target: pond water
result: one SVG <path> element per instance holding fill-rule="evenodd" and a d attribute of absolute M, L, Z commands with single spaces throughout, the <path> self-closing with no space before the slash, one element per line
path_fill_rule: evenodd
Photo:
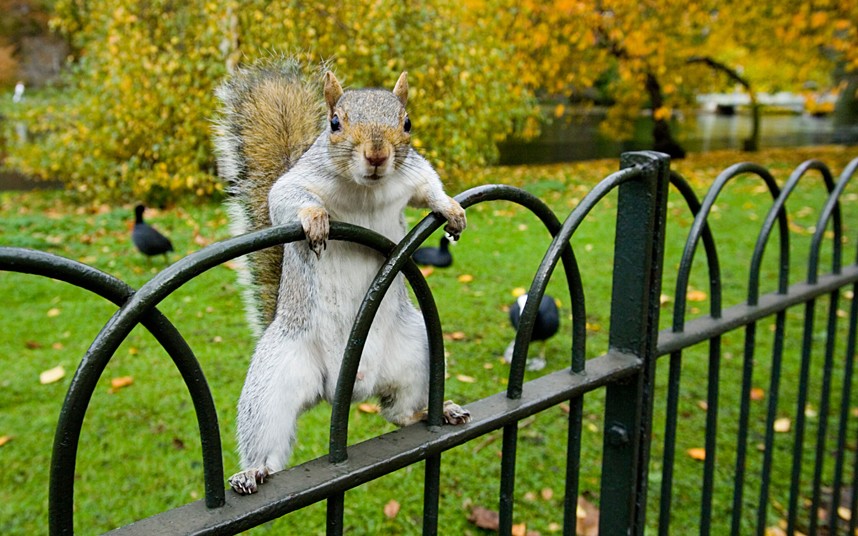
<path fill-rule="evenodd" d="M 605 136 L 599 132 L 598 126 L 604 116 L 598 113 L 589 113 L 558 119 L 544 127 L 539 138 L 530 142 L 510 141 L 500 145 L 500 164 L 505 165 L 544 163 L 585 160 L 604 158 L 618 158 L 623 151 L 651 149 L 652 144 L 652 121 L 648 118 L 642 118 L 636 122 L 633 140 L 620 142 Z M 751 119 L 746 115 L 723 115 L 701 112 L 696 116 L 672 125 L 674 135 L 688 152 L 702 152 L 721 149 L 741 149 L 743 141 L 750 135 Z M 827 144 L 834 142 L 834 127 L 831 116 L 819 117 L 804 115 L 785 114 L 781 115 L 764 115 L 761 119 L 760 147 L 788 147 Z"/>

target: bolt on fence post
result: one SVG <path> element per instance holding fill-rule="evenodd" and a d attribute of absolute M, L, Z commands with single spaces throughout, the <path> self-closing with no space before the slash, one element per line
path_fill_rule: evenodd
<path fill-rule="evenodd" d="M 654 376 L 658 330 L 659 298 L 661 292 L 666 202 L 669 182 L 669 158 L 665 155 L 653 152 L 624 153 L 621 157 L 621 168 L 640 166 L 643 172 L 638 179 L 625 182 L 620 186 L 617 213 L 609 342 L 611 351 L 636 355 L 641 361 L 639 372 L 623 381 L 608 385 L 606 394 L 601 498 L 601 510 L 612 514 L 600 516 L 599 533 L 604 535 L 625 534 L 644 534 L 644 524 Z"/>

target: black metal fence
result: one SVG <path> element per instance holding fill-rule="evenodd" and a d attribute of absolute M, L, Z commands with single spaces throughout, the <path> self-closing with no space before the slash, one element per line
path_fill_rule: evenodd
<path fill-rule="evenodd" d="M 786 533 L 854 533 L 858 495 L 858 427 L 850 424 L 851 408 L 856 402 L 852 389 L 858 300 L 852 299 L 858 282 L 858 263 L 842 265 L 843 224 L 840 209 L 845 186 L 858 171 L 858 159 L 852 161 L 837 181 L 827 167 L 814 160 L 801 165 L 781 187 L 766 169 L 748 163 L 732 166 L 719 175 L 701 201 L 660 153 L 624 153 L 620 170 L 594 186 L 563 222 L 539 199 L 520 189 L 497 185 L 474 188 L 456 197 L 464 207 L 501 200 L 517 203 L 533 213 L 554 237 L 533 279 L 522 315 L 506 391 L 468 404 L 474 420 L 466 426 L 441 426 L 444 395 L 444 343 L 437 309 L 427 283 L 409 257 L 444 221 L 429 214 L 397 245 L 368 230 L 333 222 L 330 239 L 354 241 L 383 253 L 387 259 L 367 293 L 356 319 L 339 378 L 332 410 L 329 455 L 286 470 L 250 496 L 240 497 L 225 489 L 219 424 L 205 376 L 189 345 L 157 307 L 162 300 L 196 276 L 231 259 L 272 245 L 304 239 L 299 224 L 264 230 L 211 245 L 172 264 L 136 291 L 113 277 L 78 262 L 34 250 L 0 247 L 0 270 L 35 274 L 62 280 L 102 296 L 120 307 L 86 352 L 72 380 L 61 413 L 54 442 L 49 495 L 49 525 L 51 534 L 73 533 L 75 469 L 81 429 L 96 383 L 116 350 L 138 323 L 146 327 L 169 354 L 188 386 L 200 427 L 206 498 L 117 529 L 120 534 L 228 534 L 245 530 L 322 500 L 327 502 L 327 534 L 343 534 L 346 490 L 424 460 L 423 534 L 438 534 L 442 453 L 495 430 L 503 430 L 498 509 L 501 535 L 512 533 L 518 423 L 561 402 L 570 406 L 567 444 L 543 446 L 566 451 L 563 534 L 575 534 L 585 393 L 604 389 L 604 424 L 599 501 L 601 534 L 643 534 L 647 524 L 664 534 L 689 532 L 689 527 L 672 526 L 672 513 L 678 509 L 698 508 L 700 534 L 727 523 L 713 520 L 713 491 L 719 474 L 729 474 L 734 499 L 728 526 L 734 534 L 749 532 L 748 512 L 754 512 L 753 532 L 764 534 L 770 509 L 775 506 L 786 520 Z M 409 280 L 424 317 L 430 342 L 431 374 L 429 421 L 348 446 L 349 406 L 365 338 L 383 295 L 399 272 Z M 739 176 L 758 178 L 773 200 L 750 256 L 746 301 L 723 308 L 718 251 L 708 221 L 719 194 L 728 182 Z M 617 202 L 608 352 L 585 359 L 587 311 L 578 263 L 570 243 L 574 233 L 599 201 L 616 190 Z M 537 306 L 559 261 L 572 299 L 572 343 L 568 368 L 524 382 L 525 362 Z M 681 389 L 688 382 L 707 383 L 704 458 L 700 497 L 675 497 L 673 478 L 683 417 Z M 806 279 L 790 285 L 790 220 L 785 203 L 800 180 L 811 173 L 822 177 L 828 195 L 812 237 Z M 669 187 L 676 188 L 693 220 L 676 274 L 672 326 L 659 332 Z M 723 336 L 744 332 L 740 406 L 729 432 L 718 430 Z M 710 313 L 685 321 L 690 273 L 700 245 L 704 250 Z M 792 449 L 784 455 L 775 445 L 780 390 L 786 382 L 798 392 L 790 421 Z M 761 263 L 773 233 L 777 238 L 777 291 L 760 295 Z M 708 346 L 708 377 L 681 377 L 684 351 Z M 768 381 L 764 425 L 752 421 L 750 406 L 762 369 Z M 800 377 L 781 378 L 781 366 L 794 340 L 800 340 Z M 787 505 L 773 499 L 771 485 L 786 466 L 790 476 Z M 788 313 L 800 310 L 803 326 L 799 337 L 788 336 Z M 813 427 L 806 418 L 809 397 L 818 402 Z M 771 329 L 771 348 L 760 343 L 762 324 Z M 821 258 L 831 259 L 831 269 L 820 275 Z M 727 436 L 730 458 L 718 457 Z M 814 445 L 806 445 L 807 430 L 815 431 Z M 827 302 L 827 311 L 817 312 L 817 301 Z M 826 328 L 820 333 L 815 324 L 821 316 Z M 831 253 L 820 254 L 827 237 Z M 849 300 L 849 312 L 844 315 L 839 306 Z M 748 463 L 758 453 L 762 462 Z"/>

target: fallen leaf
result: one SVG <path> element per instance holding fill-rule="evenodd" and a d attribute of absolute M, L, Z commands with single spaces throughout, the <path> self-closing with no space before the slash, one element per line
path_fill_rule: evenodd
<path fill-rule="evenodd" d="M 452 333 L 451 332 L 450 336 L 452 340 L 457 341 L 461 341 L 466 339 L 466 334 L 462 331 L 456 331 Z"/>
<path fill-rule="evenodd" d="M 484 507 L 476 506 L 472 510 L 468 518 L 468 520 L 479 528 L 496 531 L 499 530 L 499 516 L 498 512 L 490 510 Z"/>
<path fill-rule="evenodd" d="M 123 388 L 127 387 L 133 384 L 134 380 L 132 376 L 123 376 L 111 379 L 111 386 L 108 391 L 110 393 L 114 393 L 118 391 Z"/>
<path fill-rule="evenodd" d="M 183 440 L 179 438 L 173 438 L 172 441 L 172 445 L 174 449 L 179 450 L 184 450 L 185 448 L 185 444 Z"/>
<path fill-rule="evenodd" d="M 780 433 L 788 433 L 791 429 L 791 420 L 786 417 L 782 418 L 776 419 L 773 425 L 773 431 Z"/>
<path fill-rule="evenodd" d="M 765 536 L 786 536 L 786 531 L 778 526 L 773 526 L 765 528 Z"/>
<path fill-rule="evenodd" d="M 703 400 L 699 400 L 697 403 L 697 406 L 701 409 L 705 411 L 709 410 L 708 409 L 708 404 L 707 402 Z"/>
<path fill-rule="evenodd" d="M 464 383 L 475 383 L 476 379 L 470 376 L 464 375 L 465 374 L 460 374 L 456 376 L 457 380 Z"/>
<path fill-rule="evenodd" d="M 12 438 L 12 436 L 6 435 L 2 435 L 4 436 L 0 436 L 0 447 L 1 447 L 10 442 Z"/>
<path fill-rule="evenodd" d="M 552 499 L 554 493 L 552 489 L 550 488 L 543 488 L 540 492 L 541 497 L 545 500 L 547 501 Z"/>
<path fill-rule="evenodd" d="M 462 274 L 457 277 L 457 280 L 461 283 L 468 283 L 473 281 L 474 280 L 474 276 L 469 274 Z"/>
<path fill-rule="evenodd" d="M 434 273 L 434 267 L 430 266 L 423 266 L 419 268 L 424 278 L 428 277 Z"/>
<path fill-rule="evenodd" d="M 837 512 L 839 517 L 842 519 L 846 521 L 850 521 L 851 519 L 851 511 L 849 508 L 843 507 L 842 506 L 837 508 Z"/>
<path fill-rule="evenodd" d="M 46 370 L 40 373 L 39 380 L 42 385 L 54 383 L 62 379 L 65 375 L 64 367 L 61 365 L 50 369 Z"/>
<path fill-rule="evenodd" d="M 750 399 L 755 401 L 759 401 L 765 399 L 765 391 L 761 388 L 757 387 L 751 389 L 750 394 Z"/>
<path fill-rule="evenodd" d="M 358 410 L 363 413 L 372 414 L 377 414 L 380 412 L 380 408 L 377 404 L 365 402 L 358 405 Z"/>
<path fill-rule="evenodd" d="M 56 342 L 51 345 L 52 349 L 57 350 L 61 350 L 65 347 L 64 346 L 61 342 Z"/>
<path fill-rule="evenodd" d="M 579 496 L 577 500 L 576 519 L 576 531 L 579 536 L 598 536 L 600 511 L 596 506 L 584 497 Z"/>
<path fill-rule="evenodd" d="M 527 536 L 527 531 L 525 522 L 524 523 L 516 524 L 512 525 L 511 534 L 513 536 Z"/>
<path fill-rule="evenodd" d="M 672 301 L 672 297 L 666 294 L 661 294 L 660 297 L 660 305 L 663 306 L 668 304 Z"/>
<path fill-rule="evenodd" d="M 391 499 L 388 503 L 386 503 L 383 509 L 384 515 L 389 519 L 394 519 L 398 514 L 400 510 L 400 504 L 395 500 Z"/>
<path fill-rule="evenodd" d="M 691 448 L 687 450 L 687 453 L 692 459 L 696 460 L 701 461 L 705 460 L 706 456 L 706 452 L 704 448 Z"/>
<path fill-rule="evenodd" d="M 38 349 L 42 347 L 42 346 L 43 345 L 36 341 L 29 340 L 25 342 L 25 347 L 32 350 L 34 349 Z"/>
<path fill-rule="evenodd" d="M 47 315 L 50 318 L 52 318 L 60 315 L 61 313 L 60 309 L 56 308 L 52 308 L 48 310 Z"/>
<path fill-rule="evenodd" d="M 512 290 L 512 296 L 516 298 L 517 298 L 523 295 L 527 292 L 525 288 L 521 287 L 517 287 Z"/>
<path fill-rule="evenodd" d="M 700 302 L 705 301 L 708 297 L 707 293 L 703 291 L 697 290 L 691 290 L 687 293 L 686 297 L 689 302 Z"/>

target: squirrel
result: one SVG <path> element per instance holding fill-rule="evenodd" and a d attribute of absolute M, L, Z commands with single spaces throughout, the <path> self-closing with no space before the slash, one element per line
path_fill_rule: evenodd
<path fill-rule="evenodd" d="M 330 219 L 362 226 L 398 242 L 405 236 L 405 205 L 432 209 L 447 220 L 445 231 L 456 240 L 466 227 L 465 210 L 445 192 L 437 172 L 410 144 L 411 122 L 406 111 L 408 92 L 407 74 L 403 71 L 392 92 L 381 89 L 344 90 L 332 71 L 325 71 L 322 104 L 316 85 L 303 75 L 299 60 L 288 58 L 242 67 L 218 87 L 216 95 L 222 104 L 221 116 L 215 123 L 214 141 L 220 174 L 227 181 L 228 206 L 233 234 L 300 221 L 307 239 L 247 255 L 244 279 L 251 288 L 245 296 L 252 325 L 259 336 L 239 400 L 236 429 L 242 470 L 228 480 L 238 494 L 253 493 L 269 474 L 285 469 L 294 441 L 298 415 L 323 400 L 332 401 L 347 339 L 359 306 L 383 259 L 377 252 L 349 242 L 327 241 Z M 383 417 L 403 427 L 427 418 L 429 371 L 428 339 L 422 317 L 409 298 L 401 273 L 385 295 L 367 338 L 354 391 L 355 400 L 378 396 Z M 446 423 L 467 424 L 471 413 L 448 400 L 443 406 Z"/>

